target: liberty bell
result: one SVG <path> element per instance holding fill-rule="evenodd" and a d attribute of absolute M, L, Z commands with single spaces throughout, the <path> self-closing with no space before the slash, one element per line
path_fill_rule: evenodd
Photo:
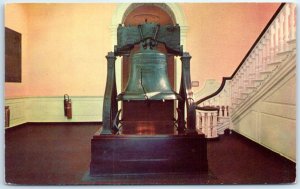
<path fill-rule="evenodd" d="M 131 64 L 131 68 L 127 85 L 124 92 L 118 95 L 117 99 L 122 101 L 141 100 L 163 100 L 161 101 L 170 100 L 181 100 L 180 95 L 173 91 L 168 79 L 167 70 L 167 62 L 166 55 L 162 53 L 155 49 L 157 42 L 152 38 L 148 38 L 140 43 L 140 50 L 131 55 L 130 59 Z"/>

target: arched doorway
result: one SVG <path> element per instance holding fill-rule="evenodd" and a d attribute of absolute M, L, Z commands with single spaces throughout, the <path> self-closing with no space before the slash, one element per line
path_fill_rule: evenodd
<path fill-rule="evenodd" d="M 129 102 L 123 102 L 122 108 L 123 110 L 123 114 L 122 118 L 124 122 L 129 121 L 138 121 L 155 122 L 156 125 L 160 125 L 162 124 L 172 129 L 173 129 L 171 124 L 174 119 L 174 101 L 169 101 L 161 102 L 155 101 L 148 103 L 145 101 L 131 101 Z M 132 6 L 124 13 L 123 22 L 125 26 L 142 24 L 146 21 L 147 22 L 152 22 L 157 23 L 161 25 L 165 25 L 169 24 L 172 25 L 176 24 L 175 19 L 172 15 L 160 7 L 153 4 L 137 4 Z M 126 87 L 127 83 L 130 72 L 130 56 L 140 48 L 137 44 L 128 56 L 124 56 L 121 63 L 122 69 L 122 84 L 121 86 L 123 92 Z M 175 76 L 174 55 L 168 55 L 163 43 L 156 48 L 167 55 L 168 75 L 169 80 L 173 88 L 175 88 Z"/>

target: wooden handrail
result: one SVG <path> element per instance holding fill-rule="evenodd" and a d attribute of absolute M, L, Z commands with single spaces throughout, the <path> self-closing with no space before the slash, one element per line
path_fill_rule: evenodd
<path fill-rule="evenodd" d="M 223 89 L 225 85 L 227 80 L 231 80 L 233 78 L 231 77 L 223 77 L 222 80 L 221 86 L 216 90 L 218 91 L 216 91 L 210 95 L 207 96 L 195 102 L 197 105 L 207 100 L 208 99 L 209 99 L 215 96 L 220 93 Z"/>
<path fill-rule="evenodd" d="M 212 94 L 205 97 L 195 102 L 196 105 L 198 105 L 203 102 L 219 94 L 223 89 L 225 85 L 227 80 L 231 80 L 233 78 L 244 63 L 247 58 L 251 53 L 252 51 L 256 46 L 266 32 L 270 26 L 282 9 L 286 3 L 281 3 L 281 4 L 276 11 L 270 20 L 260 34 L 245 56 L 240 63 L 233 73 L 230 77 L 223 77 L 222 80 L 221 86 L 213 93 Z"/>
<path fill-rule="evenodd" d="M 230 78 L 232 79 L 241 67 L 247 58 L 251 53 L 252 51 L 261 39 L 268 29 L 279 13 L 282 9 L 286 3 L 281 3 L 281 4 L 276 11 L 270 20 L 265 27 L 256 40 L 247 53 L 239 65 L 233 73 Z"/>
<path fill-rule="evenodd" d="M 214 107 L 205 106 L 203 107 L 198 107 L 200 106 L 196 107 L 197 110 L 208 111 L 219 111 L 219 109 Z"/>

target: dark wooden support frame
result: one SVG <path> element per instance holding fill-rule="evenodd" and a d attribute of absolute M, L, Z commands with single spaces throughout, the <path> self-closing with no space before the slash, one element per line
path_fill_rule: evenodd
<path fill-rule="evenodd" d="M 90 174 L 91 178 L 124 174 L 133 175 L 142 175 L 191 174 L 206 174 L 208 170 L 207 153 L 207 146 L 204 134 L 196 132 L 195 121 L 196 113 L 191 88 L 190 65 L 191 56 L 187 53 L 183 53 L 180 44 L 180 28 L 178 25 L 172 26 L 162 26 L 163 29 L 159 32 L 155 32 L 156 37 L 152 38 L 153 26 L 145 24 L 145 27 L 141 26 L 140 29 L 144 29 L 148 37 L 143 39 L 131 34 L 137 33 L 136 28 L 119 26 L 118 31 L 118 44 L 115 48 L 115 52 L 109 52 L 106 57 L 107 61 L 107 76 L 103 108 L 103 128 L 98 131 L 93 137 L 91 141 L 91 153 Z M 160 42 L 166 45 L 168 53 L 177 56 L 181 56 L 182 67 L 180 93 L 181 99 L 178 103 L 178 118 L 177 122 L 179 131 L 166 134 L 143 135 L 139 134 L 123 134 L 119 132 L 118 119 L 120 111 L 118 111 L 117 94 L 115 72 L 115 66 L 116 56 L 123 56 L 129 53 L 135 44 L 151 40 L 153 43 Z M 187 109 L 187 120 L 185 123 L 185 106 Z"/>
<path fill-rule="evenodd" d="M 140 38 L 138 31 L 143 29 L 148 36 L 148 38 L 162 43 L 166 45 L 168 53 L 177 56 L 181 56 L 182 67 L 181 82 L 179 93 L 183 100 L 179 100 L 177 109 L 178 113 L 178 118 L 177 122 L 178 126 L 178 132 L 182 134 L 197 134 L 195 123 L 196 118 L 195 105 L 192 95 L 190 71 L 190 63 L 191 57 L 188 52 L 182 53 L 182 46 L 178 45 L 180 42 L 180 27 L 177 25 L 173 26 L 169 25 L 165 26 L 160 26 L 161 31 L 159 33 L 155 32 L 155 39 L 151 38 L 154 25 L 152 24 L 145 24 L 137 27 L 131 26 L 127 27 L 119 25 L 118 30 L 118 43 L 115 47 L 115 52 L 109 52 L 106 57 L 107 61 L 107 77 L 103 108 L 103 128 L 101 134 L 118 134 L 118 128 L 112 124 L 118 112 L 116 81 L 115 76 L 115 64 L 116 56 L 123 56 L 128 54 L 135 44 L 141 43 L 144 39 Z M 185 123 L 185 106 L 187 109 L 187 119 Z"/>
<path fill-rule="evenodd" d="M 118 131 L 113 127 L 113 120 L 117 114 L 118 110 L 118 105 L 116 97 L 117 97 L 116 81 L 115 72 L 115 63 L 116 57 L 114 53 L 113 52 L 109 52 L 106 57 L 107 61 L 107 75 L 105 92 L 104 96 L 103 107 L 103 128 L 101 134 L 105 134 L 105 135 L 110 134 L 114 134 Z"/>
<path fill-rule="evenodd" d="M 196 115 L 195 106 L 192 94 L 191 85 L 190 66 L 190 62 L 191 58 L 192 58 L 188 52 L 185 52 L 181 57 L 182 66 L 181 79 L 180 92 L 179 92 L 183 100 L 178 103 L 179 112 L 178 121 L 179 125 L 178 126 L 178 131 L 180 132 L 184 130 L 184 118 L 185 106 L 186 104 L 187 114 L 187 122 L 186 124 L 187 128 L 186 133 L 189 134 L 197 134 L 195 123 L 196 119 Z"/>

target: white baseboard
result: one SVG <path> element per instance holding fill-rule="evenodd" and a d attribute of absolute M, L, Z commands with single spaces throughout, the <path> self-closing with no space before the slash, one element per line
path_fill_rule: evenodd
<path fill-rule="evenodd" d="M 64 115 L 64 105 L 63 100 L 65 99 L 61 96 L 53 96 L 49 97 L 46 96 L 42 97 L 30 97 L 8 98 L 5 101 L 5 106 L 10 106 L 10 128 L 28 122 L 102 122 L 102 112 L 103 96 L 79 96 L 69 97 L 72 101 L 72 119 L 67 119 Z"/>

